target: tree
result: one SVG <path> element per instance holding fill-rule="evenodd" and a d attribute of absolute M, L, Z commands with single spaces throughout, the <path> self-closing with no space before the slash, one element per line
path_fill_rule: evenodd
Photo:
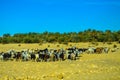
<path fill-rule="evenodd" d="M 5 44 L 9 43 L 8 38 L 4 37 L 6 38 L 2 38 L 2 43 Z"/>
<path fill-rule="evenodd" d="M 32 40 L 28 37 L 26 37 L 23 39 L 24 43 L 32 43 Z"/>
<path fill-rule="evenodd" d="M 2 37 L 0 37 L 0 43 L 2 43 Z"/>
<path fill-rule="evenodd" d="M 109 30 L 104 31 L 106 32 L 98 31 L 89 29 L 84 31 L 82 31 L 77 33 L 77 32 L 60 33 L 58 32 L 52 33 L 54 32 L 46 32 L 48 31 L 41 33 L 30 32 L 28 33 L 20 33 L 14 34 L 12 37 L 8 32 L 7 34 L 3 34 L 2 38 L 1 36 L 0 39 L 0 43 L 30 43 L 49 42 L 51 43 L 56 42 L 64 43 L 65 41 L 65 43 L 68 42 L 98 42 L 96 41 L 104 42 L 119 41 L 120 41 L 120 30 L 119 30 L 115 32 L 115 31 L 113 32 Z"/>
<path fill-rule="evenodd" d="M 110 42 L 113 41 L 112 38 L 112 34 L 110 30 L 106 30 L 105 32 L 106 38 L 105 36 L 106 41 Z"/>
<path fill-rule="evenodd" d="M 5 34 L 3 34 L 3 37 L 11 37 L 9 33 Z"/>

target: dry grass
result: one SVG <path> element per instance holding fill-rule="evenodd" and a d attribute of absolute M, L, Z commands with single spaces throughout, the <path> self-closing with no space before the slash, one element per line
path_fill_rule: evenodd
<path fill-rule="evenodd" d="M 83 43 L 68 43 L 68 45 L 61 44 L 55 43 L 51 44 L 51 43 L 40 44 L 36 43 L 37 44 L 33 43 L 35 44 L 0 44 L 0 52 L 5 51 L 7 51 L 11 49 L 17 50 L 28 49 L 37 49 L 35 48 L 42 49 L 49 48 L 49 49 L 51 48 L 54 49 L 52 48 L 57 49 L 64 48 L 65 49 L 69 47 L 75 46 L 81 48 L 85 48 L 90 46 L 99 47 L 111 47 L 109 48 L 113 47 L 114 44 L 116 44 L 116 42 L 114 42 L 110 45 L 106 44 L 108 43 L 105 44 L 98 42 L 98 45 L 97 46 L 93 44 L 89 43 L 85 43 L 81 42 Z M 59 47 L 56 46 L 60 45 L 59 46 Z M 51 47 L 48 47 L 49 46 Z"/>
<path fill-rule="evenodd" d="M 120 57 L 119 59 L 120 54 L 120 50 L 117 51 L 113 53 L 109 52 L 109 54 L 82 54 L 79 60 L 75 61 L 71 61 L 67 60 L 66 61 L 50 62 L 30 62 L 32 61 L 26 62 L 16 62 L 14 61 L 0 62 L 0 80 L 120 80 Z M 8 44 L 2 45 L 1 43 L 0 47 L 0 51 L 5 51 L 13 48 L 17 50 L 29 48 L 45 48 L 48 44 L 43 44 L 44 45 L 39 46 L 38 44 L 21 44 L 20 48 L 18 45 L 19 44 Z M 81 43 L 77 44 L 69 43 L 68 46 L 62 45 L 60 45 L 60 48 L 64 48 L 69 47 L 70 44 L 75 45 L 78 47 L 87 47 L 92 44 L 85 43 Z M 51 45 L 50 48 L 52 48 L 58 44 L 49 44 L 50 45 Z M 111 47 L 114 45 L 109 45 L 105 44 L 103 45 L 106 46 Z M 103 44 L 99 43 L 98 47 L 99 46 L 102 46 Z M 118 44 L 117 45 L 120 49 L 120 44 Z"/>

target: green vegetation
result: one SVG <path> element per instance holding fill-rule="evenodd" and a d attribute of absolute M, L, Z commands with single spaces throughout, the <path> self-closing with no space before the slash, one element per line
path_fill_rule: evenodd
<path fill-rule="evenodd" d="M 100 31 L 88 29 L 89 30 L 86 30 L 82 32 L 77 32 L 79 33 L 75 32 L 64 33 L 54 32 L 56 33 L 50 32 L 36 33 L 32 32 L 28 33 L 18 33 L 11 36 L 8 32 L 8 34 L 3 34 L 2 38 L 1 36 L 0 39 L 0 43 L 5 43 L 3 44 L 10 43 L 40 43 L 47 42 L 54 43 L 52 42 L 66 43 L 67 45 L 67 42 L 111 42 L 116 41 L 120 42 L 120 30 L 112 32 L 113 31 L 107 30 L 103 32 L 104 31 Z"/>

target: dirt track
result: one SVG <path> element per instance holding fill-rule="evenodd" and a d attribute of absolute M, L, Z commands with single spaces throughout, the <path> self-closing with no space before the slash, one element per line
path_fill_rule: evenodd
<path fill-rule="evenodd" d="M 80 60 L 74 61 L 68 61 L 48 62 L 14 62 L 15 61 L 0 62 L 0 80 L 63 80 L 61 79 L 66 80 L 119 80 L 120 78 L 120 57 L 119 59 L 120 54 L 118 53 L 112 53 L 108 54 L 82 54 L 80 58 Z"/>

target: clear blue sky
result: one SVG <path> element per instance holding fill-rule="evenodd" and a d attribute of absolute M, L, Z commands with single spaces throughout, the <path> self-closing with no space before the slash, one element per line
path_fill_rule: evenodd
<path fill-rule="evenodd" d="M 120 30 L 120 0 L 0 0 L 0 35 L 3 35 L 4 33 L 8 33 L 12 34 L 17 33 L 39 32 L 41 32 L 40 33 L 45 31 L 52 32 L 77 32 L 85 30 L 91 28 L 89 29 L 104 30 L 102 31 L 110 29 L 108 30 L 116 31 Z"/>

